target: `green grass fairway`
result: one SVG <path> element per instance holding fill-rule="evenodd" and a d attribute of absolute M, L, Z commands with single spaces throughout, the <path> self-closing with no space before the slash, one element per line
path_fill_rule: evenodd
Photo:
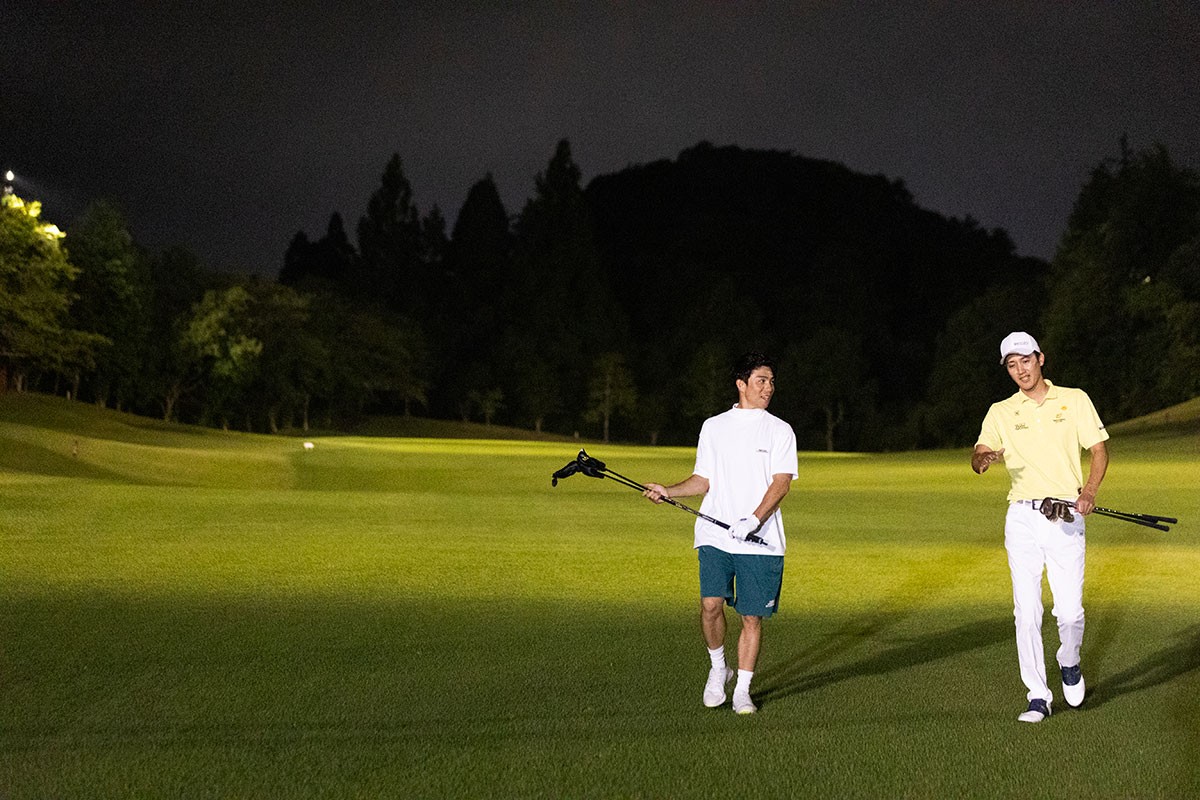
<path fill-rule="evenodd" d="M 1088 702 L 1034 726 L 1015 721 L 1025 704 L 1012 639 L 1011 594 L 1002 542 L 1005 470 L 974 476 L 965 451 L 875 456 L 801 454 L 801 473 L 784 505 L 789 544 L 781 613 L 768 622 L 755 687 L 761 713 L 746 718 L 700 705 L 707 660 L 699 634 L 692 517 L 614 483 L 576 476 L 552 489 L 549 475 L 578 452 L 571 442 L 323 437 L 307 452 L 296 438 L 235 434 L 162 424 L 43 397 L 0 396 L 0 798 L 857 797 L 1183 798 L 1200 796 L 1200 442 L 1192 428 L 1114 431 L 1103 506 L 1176 515 L 1184 521 L 1168 534 L 1096 516 L 1090 520 L 1084 658 Z M 692 449 L 594 445 L 588 451 L 634 479 L 672 481 L 691 472 Z M 1047 609 L 1047 657 L 1057 648 L 1057 631 Z"/>

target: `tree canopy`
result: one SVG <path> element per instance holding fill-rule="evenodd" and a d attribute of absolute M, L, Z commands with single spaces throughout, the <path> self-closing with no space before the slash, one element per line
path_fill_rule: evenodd
<path fill-rule="evenodd" d="M 72 287 L 79 271 L 68 260 L 62 244 L 65 234 L 54 224 L 40 220 L 41 204 L 36 201 L 27 202 L 15 194 L 0 195 L 0 389 L 6 387 L 10 378 L 21 388 L 31 371 L 43 371 L 57 377 L 68 375 L 76 368 L 94 364 L 94 350 L 105 341 L 103 337 L 70 327 L 68 315 L 74 296 Z"/>
<path fill-rule="evenodd" d="M 472 185 L 451 226 L 437 205 L 421 214 L 398 154 L 389 158 L 351 238 L 336 210 L 319 239 L 298 230 L 283 254 L 277 282 L 208 272 L 183 250 L 149 254 L 137 246 L 121 213 L 100 201 L 72 226 L 67 248 L 58 229 L 39 220 L 37 204 L 6 197 L 0 232 L 0 385 L 30 385 L 161 416 L 255 430 L 351 426 L 371 412 L 420 414 L 609 439 L 690 445 L 702 420 L 735 401 L 727 365 L 742 351 L 774 353 L 780 368 L 772 410 L 793 424 L 803 449 L 871 450 L 970 444 L 988 404 L 1014 391 L 993 357 L 997 342 L 1012 329 L 1031 330 L 1047 350 L 1047 374 L 1061 383 L 1086 387 L 1110 423 L 1200 394 L 1200 181 L 1158 146 L 1102 160 L 1082 187 L 1053 263 L 1018 256 L 1007 233 L 921 209 L 900 181 L 789 153 L 697 144 L 676 156 L 584 180 L 565 139 L 557 143 L 520 213 L 510 215 L 490 174 Z"/>

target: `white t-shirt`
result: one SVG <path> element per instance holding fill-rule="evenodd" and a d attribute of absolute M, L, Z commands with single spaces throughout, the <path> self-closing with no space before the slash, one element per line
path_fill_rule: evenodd
<path fill-rule="evenodd" d="M 775 474 L 789 474 L 794 480 L 797 476 L 798 461 L 795 435 L 790 425 L 763 409 L 742 409 L 735 406 L 729 410 L 706 420 L 700 432 L 694 473 L 709 480 L 709 488 L 700 505 L 700 512 L 730 524 L 755 512 Z M 778 509 L 763 522 L 757 535 L 775 549 L 732 539 L 727 530 L 698 518 L 695 525 L 694 548 L 710 545 L 726 552 L 759 555 L 784 555 L 786 544 L 781 513 Z"/>

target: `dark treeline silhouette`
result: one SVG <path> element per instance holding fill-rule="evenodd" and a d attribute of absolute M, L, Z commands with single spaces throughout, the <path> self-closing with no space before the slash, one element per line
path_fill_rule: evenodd
<path fill-rule="evenodd" d="M 98 202 L 58 241 L 10 203 L 4 207 L 6 242 L 29 238 L 40 255 L 25 272 L 48 277 L 0 292 L 0 355 L 5 385 L 44 390 L 166 418 L 263 431 L 294 427 L 348 428 L 370 413 L 401 413 L 514 425 L 542 431 L 657 443 L 692 444 L 700 421 L 733 402 L 726 366 L 738 352 L 758 348 L 780 359 L 779 389 L 771 409 L 793 423 L 803 449 L 873 450 L 970 444 L 988 404 L 1012 391 L 994 349 L 1007 331 L 1024 328 L 1038 333 L 1048 353 L 1047 375 L 1086 386 L 1109 422 L 1150 411 L 1200 394 L 1200 181 L 1158 146 L 1101 161 L 1082 189 L 1053 263 L 1017 256 L 1007 233 L 920 209 L 901 182 L 789 153 L 700 144 L 668 159 L 583 181 L 567 141 L 560 142 L 522 209 L 509 213 L 490 174 L 471 187 L 451 230 L 436 205 L 422 216 L 398 155 L 392 157 L 354 226 L 334 212 L 320 239 L 299 231 L 286 249 L 278 281 L 207 273 L 182 250 L 146 255 L 132 240 L 119 210 Z M 0 270 L 17 270 L 18 257 L 0 242 Z M 42 305 L 17 302 L 22 293 L 50 292 Z"/>
<path fill-rule="evenodd" d="M 1043 262 L 1015 257 L 1012 243 L 1003 231 L 983 231 L 973 220 L 950 220 L 917 207 L 901 182 L 854 173 L 842 165 L 780 153 L 700 145 L 668 160 L 594 179 L 588 190 L 608 275 L 635 332 L 639 384 L 656 393 L 667 408 L 690 397 L 688 387 L 721 382 L 720 368 L 741 349 L 755 346 L 779 355 L 783 381 L 772 408 L 795 424 L 804 447 L 910 447 L 948 441 L 936 435 L 921 435 L 914 427 L 914 411 L 923 398 L 939 336 L 952 312 L 991 287 L 1011 288 L 1037 282 L 1047 269 Z M 671 429 L 674 440 L 714 411 L 714 397 L 684 406 Z"/>

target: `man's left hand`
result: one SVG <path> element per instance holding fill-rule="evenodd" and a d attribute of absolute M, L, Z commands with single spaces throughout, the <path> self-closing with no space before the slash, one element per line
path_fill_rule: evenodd
<path fill-rule="evenodd" d="M 756 532 L 761 526 L 761 522 L 752 514 L 747 517 L 743 517 L 731 526 L 729 532 L 732 538 L 739 541 L 745 541 L 748 536 Z"/>

